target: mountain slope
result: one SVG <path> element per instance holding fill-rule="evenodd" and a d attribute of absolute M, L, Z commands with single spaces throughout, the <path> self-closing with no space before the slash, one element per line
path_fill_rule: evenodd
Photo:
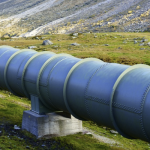
<path fill-rule="evenodd" d="M 150 18 L 150 0 L 90 0 L 0 0 L 0 9 L 3 11 L 0 11 L 0 32 L 3 34 L 8 34 L 11 36 L 34 36 L 38 34 L 53 33 L 59 33 L 82 32 L 86 32 L 93 31 L 97 32 L 104 31 L 142 31 L 146 30 L 149 26 Z"/>

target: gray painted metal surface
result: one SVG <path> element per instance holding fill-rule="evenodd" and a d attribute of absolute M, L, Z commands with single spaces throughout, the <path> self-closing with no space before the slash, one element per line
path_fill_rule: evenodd
<path fill-rule="evenodd" d="M 79 59 L 67 54 L 55 54 L 51 52 L 42 52 L 38 53 L 33 50 L 20 50 L 4 46 L 0 48 L 0 89 L 10 90 L 15 95 L 28 97 L 32 102 L 32 111 L 36 112 L 40 114 L 49 112 L 60 111 L 68 112 L 80 120 L 91 120 L 101 125 L 116 129 L 119 133 L 128 138 L 138 138 L 146 141 L 150 141 L 150 121 L 149 117 L 150 103 L 150 67 L 146 65 L 137 65 L 131 66 L 112 63 L 107 63 L 94 58 Z"/>

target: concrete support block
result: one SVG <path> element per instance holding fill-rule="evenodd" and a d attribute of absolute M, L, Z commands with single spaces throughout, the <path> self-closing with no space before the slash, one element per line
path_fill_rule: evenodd
<path fill-rule="evenodd" d="M 22 129 L 24 129 L 28 131 L 34 135 L 38 138 L 45 137 L 49 137 L 64 136 L 77 133 L 80 132 L 82 132 L 82 121 L 79 120 L 75 118 L 71 115 L 67 113 L 63 112 L 47 113 L 49 114 L 44 115 L 40 115 L 35 113 L 31 111 L 24 111 L 23 116 L 22 125 Z"/>

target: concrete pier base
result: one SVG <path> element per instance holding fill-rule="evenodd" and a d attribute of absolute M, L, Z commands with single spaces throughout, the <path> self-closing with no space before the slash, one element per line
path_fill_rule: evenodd
<path fill-rule="evenodd" d="M 53 113 L 49 113 L 45 115 L 39 115 L 31 111 L 24 111 L 23 116 L 22 125 L 22 129 L 26 130 L 33 134 L 34 135 L 38 138 L 44 137 L 47 138 L 59 136 L 64 136 L 77 133 L 80 132 L 82 132 L 82 121 L 79 120 L 75 118 L 70 114 L 62 112 Z"/>

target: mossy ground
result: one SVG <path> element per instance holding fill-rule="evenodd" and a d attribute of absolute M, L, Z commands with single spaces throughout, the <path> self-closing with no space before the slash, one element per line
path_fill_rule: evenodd
<path fill-rule="evenodd" d="M 147 44 L 150 40 L 150 33 L 99 33 L 95 34 L 91 33 L 92 34 L 81 34 L 76 38 L 74 40 L 72 35 L 47 35 L 39 36 L 39 40 L 35 39 L 35 37 L 30 38 L 10 39 L 4 39 L 0 41 L 0 45 L 8 45 L 22 49 L 27 48 L 30 46 L 38 46 L 35 50 L 40 51 L 51 51 L 57 53 L 67 53 L 80 58 L 95 57 L 104 61 L 109 62 L 125 64 L 132 65 L 140 63 L 150 65 L 150 48 Z M 93 136 L 79 133 L 80 134 L 71 135 L 64 137 L 53 138 L 53 140 L 58 141 L 63 148 L 65 144 L 66 149 L 73 149 L 84 150 L 109 149 L 120 150 L 124 149 L 137 150 L 146 150 L 150 148 L 149 143 L 139 140 L 133 140 L 127 139 L 118 134 L 111 134 L 110 129 L 104 128 L 92 122 L 83 122 L 83 126 L 90 129 L 94 131 L 98 134 L 109 138 L 115 140 L 121 144 L 119 145 L 112 145 L 101 142 L 93 138 Z M 7 124 L 11 124 L 21 126 L 22 119 L 22 115 L 24 110 L 29 110 L 31 102 L 25 98 L 19 98 L 13 95 L 6 91 L 0 91 L 0 122 Z M 6 134 L 4 130 L 3 135 L 0 135 L 0 150 L 15 149 L 26 149 L 27 144 L 25 140 L 21 140 L 16 137 L 9 138 L 7 132 Z M 43 40 L 47 40 L 45 39 L 49 39 L 55 44 L 47 46 L 42 45 Z M 147 39 L 144 46 L 139 46 L 141 39 Z M 28 132 L 24 132 L 21 134 L 26 134 L 26 136 L 34 138 Z M 70 43 L 79 43 L 81 46 L 71 46 Z M 36 149 L 38 148 L 29 143 L 30 149 Z M 55 143 L 50 149 L 59 149 Z M 134 38 L 136 38 L 139 43 L 134 45 Z M 139 49 L 144 48 L 144 51 Z M 36 143 L 38 141 L 35 139 Z M 104 45 L 108 44 L 109 46 Z"/>

